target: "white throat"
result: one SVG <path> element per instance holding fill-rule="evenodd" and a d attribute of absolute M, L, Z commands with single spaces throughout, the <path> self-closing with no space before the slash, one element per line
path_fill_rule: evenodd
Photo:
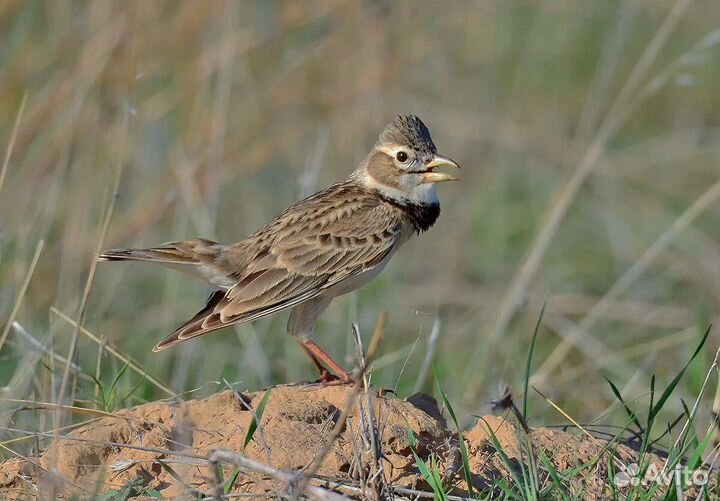
<path fill-rule="evenodd" d="M 370 189 L 375 190 L 385 197 L 403 204 L 430 205 L 439 205 L 439 200 L 436 187 L 433 183 L 423 183 L 411 185 L 409 183 L 412 178 L 408 175 L 408 184 L 400 189 L 388 186 L 379 182 L 368 174 L 367 170 L 363 169 L 357 172 L 356 178 L 365 186 Z"/>

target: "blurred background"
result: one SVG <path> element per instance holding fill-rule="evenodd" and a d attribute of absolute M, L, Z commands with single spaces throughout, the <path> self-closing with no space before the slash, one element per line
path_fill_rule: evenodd
<path fill-rule="evenodd" d="M 3 397 L 53 402 L 70 395 L 78 406 L 112 408 L 185 393 L 186 398 L 218 392 L 230 384 L 241 390 L 316 378 L 311 363 L 285 332 L 286 313 L 219 332 L 161 353 L 151 353 L 154 344 L 200 309 L 210 287 L 189 276 L 143 264 L 93 263 L 98 248 L 135 247 L 200 236 L 229 243 L 242 239 L 294 201 L 348 175 L 369 150 L 383 126 L 397 113 L 417 113 L 426 123 L 440 152 L 462 163 L 462 182 L 440 186 L 442 214 L 434 229 L 409 243 L 373 283 L 336 301 L 319 322 L 315 339 L 337 358 L 353 365 L 352 323 L 356 321 L 367 344 L 381 311 L 389 314 L 372 381 L 405 397 L 417 391 L 436 392 L 433 371 L 464 421 L 485 411 L 504 383 L 521 399 L 528 351 L 544 303 L 529 382 L 578 421 L 627 422 L 605 378 L 611 379 L 628 401 L 647 399 L 652 374 L 665 386 L 686 363 L 720 305 L 720 3 L 658 0 L 389 2 L 385 1 L 234 2 L 104 1 L 80 2 L 5 1 L 0 4 L 0 145 L 5 156 L 0 181 L 0 381 Z M 693 402 L 720 344 L 720 331 L 715 330 L 681 384 L 679 396 Z M 531 424 L 567 421 L 530 389 Z M 683 411 L 679 397 L 668 403 L 668 418 Z M 116 353 L 133 358 L 140 370 L 128 369 Z M 83 331 L 62 317 L 77 319 L 84 310 Z M 700 410 L 708 419 L 713 401 L 710 396 Z M 144 370 L 170 392 L 140 376 Z M 66 366 L 69 350 L 75 352 L 74 365 Z M 112 390 L 112 402 L 98 402 Z"/>

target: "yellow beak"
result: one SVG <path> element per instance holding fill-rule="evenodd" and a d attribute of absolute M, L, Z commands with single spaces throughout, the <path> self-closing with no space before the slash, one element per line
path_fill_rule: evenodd
<path fill-rule="evenodd" d="M 449 158 L 436 154 L 435 154 L 432 160 L 426 165 L 427 169 L 421 176 L 422 178 L 422 183 L 434 183 L 450 181 L 454 181 L 458 179 L 451 175 L 432 171 L 436 168 L 445 166 L 447 167 L 451 167 L 459 169 L 460 167 L 456 162 Z"/>

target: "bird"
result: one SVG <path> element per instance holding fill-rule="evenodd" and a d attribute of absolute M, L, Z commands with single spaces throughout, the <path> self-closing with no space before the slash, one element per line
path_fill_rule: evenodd
<path fill-rule="evenodd" d="M 307 353 L 320 374 L 319 382 L 330 384 L 352 383 L 352 376 L 312 339 L 315 323 L 334 298 L 358 289 L 380 273 L 399 248 L 413 236 L 427 231 L 439 218 L 440 208 L 436 184 L 458 180 L 453 175 L 435 170 L 441 167 L 459 168 L 459 163 L 438 153 L 427 126 L 415 115 L 396 115 L 382 131 L 368 155 L 348 177 L 294 204 L 244 240 L 230 245 L 224 245 L 204 238 L 169 242 L 155 247 L 136 249 L 113 249 L 100 252 L 98 261 L 143 261 L 185 272 L 209 282 L 214 288 L 205 305 L 198 313 L 157 344 L 153 351 L 160 351 L 197 337 L 229 326 L 252 321 L 280 311 L 291 309 L 286 331 Z"/>

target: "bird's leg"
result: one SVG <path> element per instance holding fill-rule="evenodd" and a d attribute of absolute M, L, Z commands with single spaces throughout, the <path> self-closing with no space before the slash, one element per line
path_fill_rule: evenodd
<path fill-rule="evenodd" d="M 350 375 L 323 350 L 314 342 L 310 340 L 317 319 L 324 309 L 330 304 L 332 297 L 327 295 L 321 295 L 298 305 L 294 307 L 288 320 L 287 331 L 303 348 L 310 357 L 320 374 L 319 382 L 330 384 L 344 384 L 352 381 Z"/>
<path fill-rule="evenodd" d="M 320 376 L 318 380 L 320 382 L 329 382 L 337 378 L 330 373 L 327 368 L 324 367 L 320 361 L 314 354 L 311 350 L 306 347 L 304 343 L 301 342 L 300 344 L 306 352 L 313 362 L 313 363 L 318 371 Z"/>
<path fill-rule="evenodd" d="M 334 384 L 346 384 L 353 381 L 351 374 L 331 358 L 321 347 L 311 340 L 301 342 L 303 347 L 313 361 L 320 373 L 320 381 L 325 383 Z"/>

